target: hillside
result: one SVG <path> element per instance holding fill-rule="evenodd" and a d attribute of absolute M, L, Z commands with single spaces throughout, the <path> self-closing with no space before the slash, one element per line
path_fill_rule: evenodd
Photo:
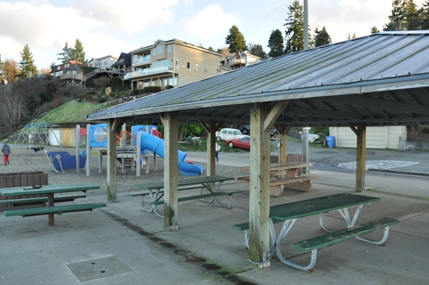
<path fill-rule="evenodd" d="M 38 119 L 35 123 L 40 123 L 44 122 L 52 124 L 67 123 L 81 123 L 86 121 L 85 118 L 86 115 L 95 111 L 99 109 L 107 107 L 100 104 L 95 104 L 88 102 L 79 102 L 75 100 L 71 100 L 66 102 L 62 105 L 57 108 L 52 110 L 44 116 Z"/>

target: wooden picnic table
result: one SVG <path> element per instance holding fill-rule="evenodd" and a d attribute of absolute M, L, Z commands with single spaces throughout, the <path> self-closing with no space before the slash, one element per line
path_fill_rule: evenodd
<path fill-rule="evenodd" d="M 272 248 L 269 258 L 276 253 L 280 261 L 285 264 L 301 270 L 312 270 L 316 263 L 317 249 L 343 241 L 355 237 L 359 240 L 379 245 L 384 243 L 387 239 L 389 226 L 398 222 L 396 219 L 385 218 L 355 227 L 358 218 L 364 205 L 379 201 L 381 198 L 368 196 L 345 193 L 337 194 L 271 206 L 269 215 L 271 242 L 272 240 Z M 293 248 L 303 251 L 312 251 L 310 265 L 303 266 L 285 258 L 280 249 L 283 241 L 297 220 L 297 219 L 311 216 L 319 214 L 319 223 L 322 229 L 330 234 L 291 244 Z M 327 227 L 324 222 L 324 214 L 337 209 L 346 222 L 346 229 L 335 231 Z M 382 239 L 375 241 L 360 237 L 360 235 L 382 228 L 386 228 Z M 247 248 L 249 243 L 249 238 L 247 232 L 249 228 L 249 222 L 233 225 L 233 229 L 245 230 L 245 241 Z M 276 234 L 274 224 L 284 222 L 278 237 Z M 349 211 L 350 207 L 357 207 L 353 216 L 350 216 Z"/>
<path fill-rule="evenodd" d="M 270 164 L 270 194 L 276 196 L 281 196 L 285 188 L 303 191 L 307 191 L 311 189 L 313 179 L 314 180 L 323 177 L 319 175 L 301 175 L 301 169 L 308 167 L 313 165 L 311 163 L 293 162 L 287 162 L 285 163 L 276 163 Z M 243 180 L 247 189 L 249 189 L 250 175 L 235 177 L 236 180 Z M 239 169 L 246 171 L 250 171 L 250 167 L 242 167 Z"/>
<path fill-rule="evenodd" d="M 209 203 L 215 201 L 221 206 L 227 208 L 232 208 L 232 195 L 243 191 L 224 192 L 220 192 L 219 189 L 224 182 L 234 180 L 234 177 L 220 176 L 198 176 L 196 177 L 186 178 L 178 180 L 178 191 L 191 190 L 200 189 L 200 194 L 192 196 L 179 197 L 177 202 L 199 199 L 204 202 Z M 130 196 L 142 196 L 141 209 L 147 212 L 153 212 L 162 219 L 164 216 L 160 214 L 156 208 L 156 205 L 165 203 L 161 199 L 164 194 L 164 181 L 160 181 L 158 182 L 153 182 L 133 185 L 137 187 L 148 191 L 136 193 L 131 193 Z M 219 196 L 224 196 L 227 195 L 230 197 L 230 205 L 222 203 L 218 199 Z M 145 195 L 149 195 L 150 199 L 149 203 L 151 205 L 146 208 L 144 198 Z M 209 193 L 205 195 L 201 192 L 206 189 Z M 210 200 L 206 200 L 207 198 L 211 198 Z"/>
<path fill-rule="evenodd" d="M 38 194 L 47 196 L 47 207 L 41 208 L 33 208 L 10 210 L 3 211 L 6 216 L 13 216 L 20 215 L 24 217 L 29 216 L 48 214 L 48 222 L 49 226 L 54 225 L 54 213 L 60 214 L 67 212 L 83 211 L 106 206 L 104 203 L 89 203 L 76 205 L 56 206 L 54 204 L 54 193 L 63 193 L 81 191 L 86 192 L 87 190 L 100 189 L 99 185 L 88 183 L 79 183 L 77 184 L 63 184 L 45 185 L 38 187 L 19 187 L 3 188 L 0 190 L 2 196 L 21 196 L 19 197 Z"/>

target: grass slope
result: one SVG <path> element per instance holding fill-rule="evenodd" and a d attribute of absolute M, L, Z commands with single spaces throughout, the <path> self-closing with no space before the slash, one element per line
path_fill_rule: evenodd
<path fill-rule="evenodd" d="M 85 116 L 95 111 L 100 108 L 100 105 L 95 105 L 89 102 L 78 102 L 74 100 L 70 100 L 37 120 L 36 123 L 40 123 L 45 122 L 52 124 L 61 123 L 77 123 L 86 121 Z"/>

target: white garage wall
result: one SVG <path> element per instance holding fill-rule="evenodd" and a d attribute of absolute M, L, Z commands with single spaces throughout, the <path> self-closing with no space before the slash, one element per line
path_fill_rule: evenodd
<path fill-rule="evenodd" d="M 382 149 L 388 148 L 393 149 L 398 149 L 399 137 L 406 137 L 406 126 L 390 126 L 388 127 L 367 127 L 366 140 L 366 144 L 367 148 Z M 336 147 L 343 147 L 356 148 L 356 136 L 354 132 L 348 127 L 330 127 L 330 135 L 336 137 Z"/>

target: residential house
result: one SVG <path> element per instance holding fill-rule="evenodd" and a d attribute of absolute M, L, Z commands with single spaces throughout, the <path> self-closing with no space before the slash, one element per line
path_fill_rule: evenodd
<path fill-rule="evenodd" d="M 221 72 L 220 65 L 220 54 L 185 42 L 177 39 L 167 40 L 157 40 L 154 44 L 137 49 L 130 52 L 131 56 L 132 68 L 131 72 L 126 73 L 124 80 L 130 80 L 131 85 L 131 89 L 140 88 L 147 86 L 160 86 L 164 88 L 169 85 L 174 86 L 179 86 L 213 76 Z"/>
<path fill-rule="evenodd" d="M 89 60 L 87 65 L 90 67 L 94 67 L 100 70 L 101 71 L 103 71 L 107 69 L 110 69 L 112 65 L 116 63 L 118 60 L 118 58 L 116 58 L 110 55 L 106 56 L 105 56 L 98 58 L 93 58 L 90 60 Z"/>
<path fill-rule="evenodd" d="M 247 66 L 260 62 L 261 58 L 257 56 L 253 55 L 247 50 L 242 52 L 237 52 L 231 53 L 221 60 L 222 66 L 222 67 L 227 69 L 232 70 L 246 66 Z"/>

